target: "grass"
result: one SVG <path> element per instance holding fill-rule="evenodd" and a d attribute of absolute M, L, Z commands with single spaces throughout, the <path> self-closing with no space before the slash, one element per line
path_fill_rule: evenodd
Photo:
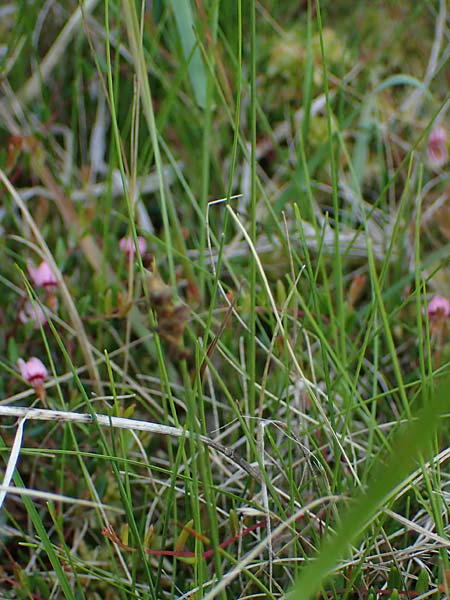
<path fill-rule="evenodd" d="M 438 126 L 448 130 L 448 18 L 445 2 L 396 3 L 292 2 L 89 1 L 44 4 L 17 0 L 0 7 L 0 133 L 1 225 L 0 452 L 4 466 L 0 491 L 0 575 L 2 598 L 140 599 L 183 598 L 441 598 L 450 586 L 448 503 L 448 426 L 449 348 L 446 316 L 429 316 L 428 305 L 434 296 L 450 297 L 449 165 L 432 163 L 429 136 Z M 16 362 L 36 356 L 49 371 L 42 388 L 21 377 Z M 57 280 L 55 290 L 36 285 L 27 267 L 46 261 Z M 127 235 L 133 250 L 125 253 L 118 241 Z M 46 319 L 32 320 L 41 308 Z"/>

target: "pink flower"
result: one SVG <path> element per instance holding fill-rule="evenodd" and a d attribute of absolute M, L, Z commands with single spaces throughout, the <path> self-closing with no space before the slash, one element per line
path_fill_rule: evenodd
<path fill-rule="evenodd" d="M 446 142 L 447 135 L 445 129 L 441 127 L 435 127 L 431 132 L 429 136 L 427 150 L 428 157 L 431 167 L 440 168 L 446 164 L 448 157 Z"/>
<path fill-rule="evenodd" d="M 28 269 L 31 278 L 36 286 L 40 286 L 45 288 L 49 290 L 55 288 L 57 285 L 57 280 L 53 272 L 47 262 L 43 261 L 37 269 L 32 265 L 28 264 Z"/>
<path fill-rule="evenodd" d="M 428 304 L 428 317 L 431 319 L 442 318 L 446 318 L 450 316 L 450 303 L 448 299 L 440 295 L 435 295 L 432 299 Z"/>
<path fill-rule="evenodd" d="M 22 377 L 32 386 L 36 388 L 41 388 L 44 381 L 47 377 L 48 373 L 46 368 L 39 358 L 33 357 L 26 362 L 22 359 L 18 359 L 18 364 Z"/>
<path fill-rule="evenodd" d="M 32 320 L 36 329 L 38 329 L 40 325 L 44 326 L 47 322 L 47 319 L 43 309 L 37 303 L 33 304 L 29 301 L 27 301 L 23 309 L 19 313 L 19 320 L 24 324 Z"/>
<path fill-rule="evenodd" d="M 127 236 L 122 238 L 119 242 L 120 249 L 128 256 L 132 255 L 133 257 L 136 255 L 136 251 L 134 241 L 131 236 Z M 147 246 L 145 238 L 141 236 L 137 236 L 138 248 L 141 255 L 145 253 Z"/>

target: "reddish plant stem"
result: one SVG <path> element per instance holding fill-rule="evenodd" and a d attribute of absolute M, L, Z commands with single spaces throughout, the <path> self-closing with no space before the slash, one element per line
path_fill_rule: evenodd
<path fill-rule="evenodd" d="M 219 544 L 218 548 L 224 549 L 239 539 L 258 529 L 263 528 L 266 524 L 266 520 L 264 519 L 244 529 L 238 534 L 228 538 Z M 195 558 L 197 554 L 191 551 L 173 550 L 149 549 L 145 549 L 146 554 L 154 556 L 162 556 L 186 558 Z M 125 545 L 117 536 L 111 526 L 110 526 L 103 529 L 102 534 L 125 550 L 134 552 L 135 548 Z M 213 557 L 215 549 L 210 549 L 203 552 L 201 556 L 202 559 Z M 192 531 L 195 536 L 197 534 Z"/>

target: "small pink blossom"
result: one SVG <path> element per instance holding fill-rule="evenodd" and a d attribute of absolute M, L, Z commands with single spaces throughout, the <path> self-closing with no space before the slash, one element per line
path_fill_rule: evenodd
<path fill-rule="evenodd" d="M 450 316 L 450 301 L 446 298 L 440 295 L 435 295 L 432 299 L 428 304 L 428 317 L 431 319 L 442 318 L 446 318 Z"/>
<path fill-rule="evenodd" d="M 427 151 L 429 162 L 432 167 L 439 168 L 445 165 L 448 159 L 448 156 L 446 143 L 447 139 L 446 130 L 442 127 L 435 127 L 431 132 L 428 140 Z"/>
<path fill-rule="evenodd" d="M 18 359 L 18 364 L 22 377 L 32 386 L 36 388 L 41 388 L 44 381 L 47 377 L 48 373 L 46 368 L 39 358 L 33 357 L 26 362 L 22 359 Z"/>
<path fill-rule="evenodd" d="M 40 325 L 44 326 L 47 322 L 47 319 L 43 309 L 40 305 L 31 303 L 30 301 L 26 301 L 24 308 L 19 312 L 19 320 L 24 324 L 32 320 L 36 329 L 38 329 Z"/>
<path fill-rule="evenodd" d="M 36 286 L 40 286 L 46 288 L 47 290 L 54 289 L 57 285 L 57 280 L 52 270 L 47 262 L 43 261 L 37 268 L 30 264 L 28 265 L 28 269 L 31 278 Z"/>
<path fill-rule="evenodd" d="M 127 236 L 122 238 L 119 242 L 120 249 L 128 256 L 132 255 L 134 257 L 136 254 L 135 246 L 133 238 L 131 236 Z M 141 255 L 145 253 L 147 246 L 145 238 L 141 236 L 137 236 L 137 240 L 139 252 Z"/>

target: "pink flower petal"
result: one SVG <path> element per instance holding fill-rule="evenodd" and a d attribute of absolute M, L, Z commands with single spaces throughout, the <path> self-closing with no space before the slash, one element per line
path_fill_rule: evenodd
<path fill-rule="evenodd" d="M 428 140 L 427 151 L 429 162 L 432 167 L 439 168 L 445 165 L 448 159 L 447 144 L 446 146 L 447 138 L 445 129 L 441 127 L 436 127 L 431 132 Z"/>
<path fill-rule="evenodd" d="M 132 236 L 127 236 L 122 238 L 119 242 L 119 247 L 128 257 L 130 254 L 134 257 L 136 253 L 134 242 Z M 141 236 L 137 236 L 138 248 L 141 255 L 145 253 L 147 246 L 145 238 Z"/>
<path fill-rule="evenodd" d="M 436 318 L 440 315 L 446 318 L 450 316 L 450 301 L 446 298 L 440 295 L 435 295 L 432 299 L 428 304 L 428 315 L 430 319 Z"/>
<path fill-rule="evenodd" d="M 44 311 L 39 304 L 32 304 L 31 302 L 27 301 L 23 309 L 19 313 L 19 320 L 24 324 L 32 320 L 36 329 L 41 325 L 43 326 L 47 323 L 47 319 Z"/>
<path fill-rule="evenodd" d="M 43 261 L 37 268 L 30 264 L 28 265 L 28 269 L 31 278 L 36 286 L 39 286 L 48 288 L 52 288 L 57 286 L 57 280 L 53 272 L 47 262 Z"/>
<path fill-rule="evenodd" d="M 46 368 L 40 359 L 33 357 L 26 362 L 22 359 L 18 359 L 18 365 L 22 376 L 28 383 L 34 387 L 41 386 L 43 382 L 47 377 L 48 373 Z"/>

